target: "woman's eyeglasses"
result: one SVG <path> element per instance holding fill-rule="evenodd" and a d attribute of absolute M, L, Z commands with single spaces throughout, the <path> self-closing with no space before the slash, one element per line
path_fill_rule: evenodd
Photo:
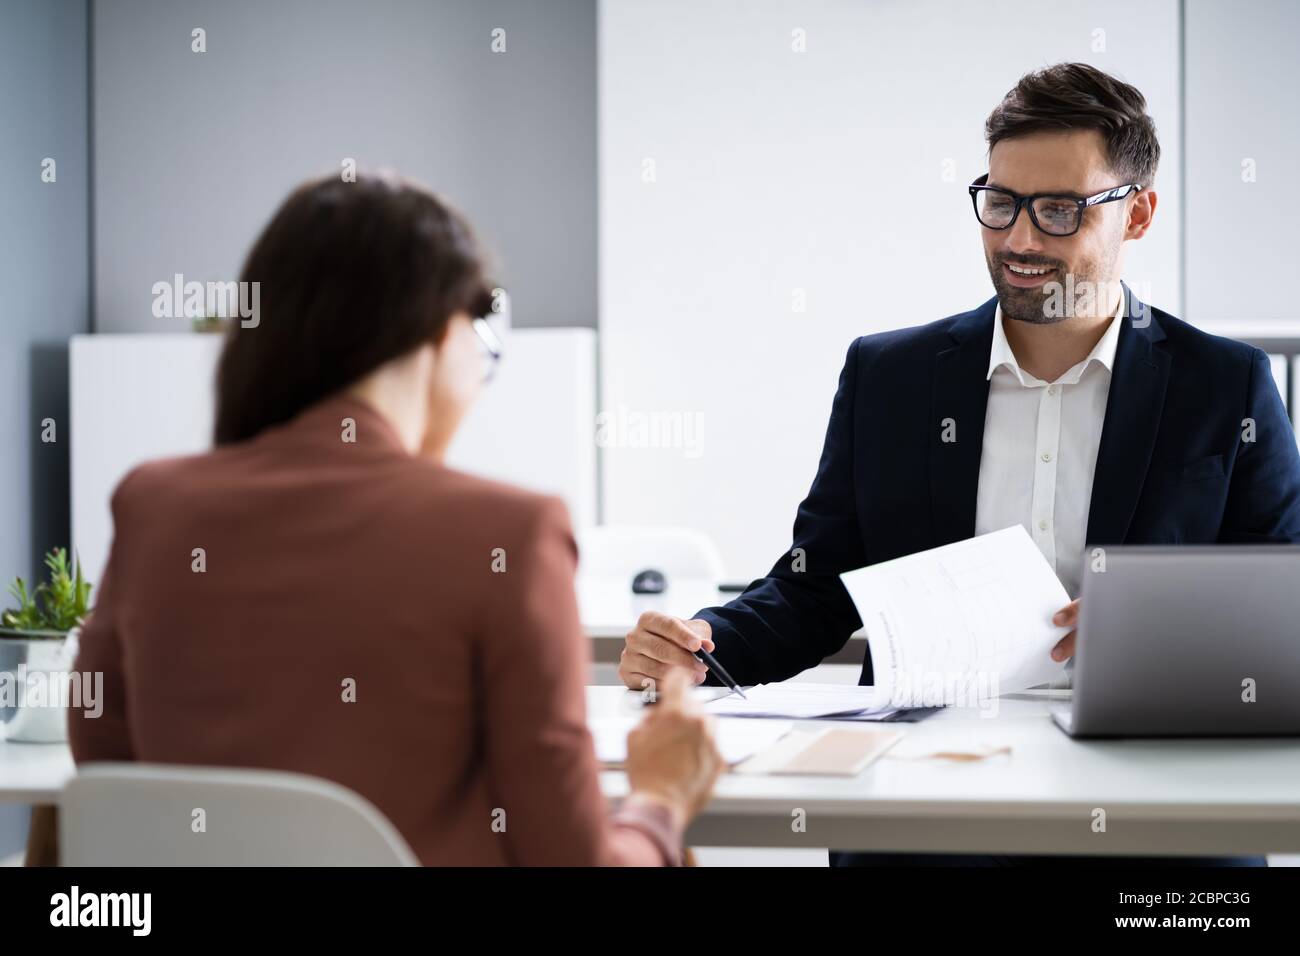
<path fill-rule="evenodd" d="M 989 174 L 984 174 L 968 187 L 978 221 L 985 227 L 996 230 L 1009 229 L 1017 219 L 1022 206 L 1027 207 L 1032 222 L 1042 232 L 1057 237 L 1069 236 L 1077 232 L 1081 226 L 1084 212 L 1087 207 L 1119 200 L 1143 188 L 1140 184 L 1126 184 L 1086 197 L 1040 194 L 1020 196 L 1008 190 L 985 185 Z"/>
<path fill-rule="evenodd" d="M 485 382 L 491 381 L 494 375 L 502 353 L 502 343 L 486 318 L 481 317 L 472 319 L 472 325 L 484 350 L 486 359 Z"/>

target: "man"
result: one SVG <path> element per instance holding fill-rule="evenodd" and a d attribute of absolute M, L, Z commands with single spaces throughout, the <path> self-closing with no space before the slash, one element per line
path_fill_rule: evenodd
<path fill-rule="evenodd" d="M 1152 185 L 1160 154 L 1155 129 L 1139 90 L 1085 64 L 1061 64 L 1024 76 L 988 117 L 989 172 L 969 188 L 996 296 L 976 309 L 931 324 L 859 338 L 851 345 L 836 393 L 817 476 L 796 517 L 792 550 L 734 601 L 686 620 L 646 614 L 627 637 L 619 674 L 631 688 L 662 678 L 671 666 L 691 668 L 699 683 L 710 677 L 687 650 L 708 648 L 741 685 L 783 680 L 823 661 L 861 625 L 839 573 L 1021 523 L 1075 599 L 1052 619 L 1060 627 L 1076 623 L 1080 582 L 1090 548 L 1118 544 L 1300 541 L 1300 455 L 1264 352 L 1244 344 L 1208 335 L 1138 300 L 1121 282 L 1124 244 L 1146 235 L 1159 203 Z M 1051 652 L 1061 662 L 1074 654 L 1074 629 Z M 873 682 L 869 654 L 859 683 Z"/>

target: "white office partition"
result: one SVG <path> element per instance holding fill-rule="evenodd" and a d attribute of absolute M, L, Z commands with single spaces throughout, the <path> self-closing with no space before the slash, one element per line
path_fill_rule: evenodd
<path fill-rule="evenodd" d="M 494 378 L 471 409 L 448 453 L 448 463 L 456 468 L 564 497 L 575 529 L 596 521 L 596 447 L 593 440 L 596 396 L 596 331 L 583 328 L 514 329 L 506 333 L 505 354 Z"/>
<path fill-rule="evenodd" d="M 112 539 L 111 496 L 119 481 L 136 465 L 152 458 L 195 453 L 210 448 L 214 406 L 212 378 L 221 343 L 220 335 L 75 335 L 70 342 L 69 375 L 71 531 L 72 544 L 90 581 L 100 583 Z"/>
<path fill-rule="evenodd" d="M 71 511 L 73 544 L 91 581 L 101 580 L 112 535 L 110 502 L 113 489 L 132 466 L 153 458 L 198 452 L 210 447 L 214 405 L 212 384 L 222 337 L 214 335 L 74 335 L 70 351 Z M 592 428 L 595 400 L 595 335 L 591 329 L 515 329 L 506 334 L 506 353 L 495 378 L 470 413 L 448 454 L 448 465 L 564 498 L 577 528 L 594 522 L 596 514 L 596 467 Z"/>
<path fill-rule="evenodd" d="M 1085 60 L 1140 86 L 1159 128 L 1163 150 L 1156 229 L 1129 249 L 1126 275 L 1157 304 L 1178 311 L 1178 5 L 1175 0 L 1066 2 L 923 0 L 909 2 L 666 0 L 650 3 L 603 0 L 599 10 L 601 411 L 610 425 L 601 461 L 605 522 L 698 527 L 719 542 L 732 580 L 763 573 L 789 543 L 790 524 L 815 472 L 830 403 L 848 345 L 857 335 L 930 321 L 975 306 L 993 294 L 966 186 L 986 169 L 982 127 L 987 115 L 1023 72 L 1063 60 Z"/>

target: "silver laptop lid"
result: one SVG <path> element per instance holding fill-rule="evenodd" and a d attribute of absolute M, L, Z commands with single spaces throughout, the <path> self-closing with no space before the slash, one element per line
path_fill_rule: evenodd
<path fill-rule="evenodd" d="M 1116 546 L 1090 550 L 1082 584 L 1079 633 L 1074 669 L 1073 734 L 1078 735 L 1186 736 L 1300 734 L 1300 546 Z"/>

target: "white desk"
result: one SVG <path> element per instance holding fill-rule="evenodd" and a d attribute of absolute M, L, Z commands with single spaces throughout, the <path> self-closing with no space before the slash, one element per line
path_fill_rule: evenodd
<path fill-rule="evenodd" d="M 947 710 L 916 724 L 895 724 L 907 733 L 895 752 L 933 751 L 982 743 L 1011 746 L 1012 754 L 970 763 L 885 757 L 855 778 L 723 776 L 713 800 L 691 828 L 687 842 L 697 846 L 833 847 L 900 851 L 1119 854 L 1253 854 L 1300 852 L 1300 740 L 1134 741 L 1075 742 L 1051 725 L 1047 706 L 1061 691 L 1001 699 L 999 716 L 985 719 L 975 711 Z M 0 742 L 0 803 L 54 803 L 74 767 L 66 746 Z M 591 714 L 619 713 L 640 708 L 639 695 L 616 687 L 587 688 Z M 626 776 L 620 771 L 601 773 L 602 790 L 612 799 L 626 794 Z M 807 831 L 794 834 L 790 816 L 797 807 L 806 812 Z M 1092 832 L 1094 807 L 1107 811 L 1106 833 Z"/>
<path fill-rule="evenodd" d="M 64 785 L 74 772 L 74 765 L 69 748 L 63 744 L 39 744 L 17 743 L 0 740 L 0 804 L 55 804 Z"/>
<path fill-rule="evenodd" d="M 886 725 L 904 728 L 907 736 L 894 750 L 930 752 L 981 743 L 1010 745 L 1013 753 L 974 763 L 883 758 L 855 778 L 723 776 L 711 803 L 692 826 L 687 843 L 698 846 L 828 847 L 896 851 L 1189 855 L 1282 853 L 1300 851 L 1300 739 L 1073 741 L 1050 722 L 1049 703 L 1066 699 L 1069 692 L 1047 691 L 1001 699 L 999 716 L 985 719 L 972 710 L 944 710 L 919 723 Z M 591 713 L 615 713 L 640 706 L 638 695 L 615 687 L 587 688 Z M 626 794 L 626 778 L 620 771 L 602 773 L 602 789 L 611 798 Z M 792 813 L 798 807 L 807 813 L 806 833 L 792 832 Z M 1094 807 L 1106 810 L 1106 833 L 1091 831 Z"/>
<path fill-rule="evenodd" d="M 670 589 L 659 595 L 637 595 L 628 590 L 588 586 L 579 578 L 577 591 L 583 629 L 592 642 L 594 664 L 617 664 L 626 636 L 642 613 L 653 609 L 688 619 L 702 608 L 724 604 L 738 596 L 734 593 L 689 588 L 676 590 Z M 854 635 L 843 648 L 823 661 L 828 664 L 851 664 L 861 667 L 867 650 L 865 638 Z"/>

